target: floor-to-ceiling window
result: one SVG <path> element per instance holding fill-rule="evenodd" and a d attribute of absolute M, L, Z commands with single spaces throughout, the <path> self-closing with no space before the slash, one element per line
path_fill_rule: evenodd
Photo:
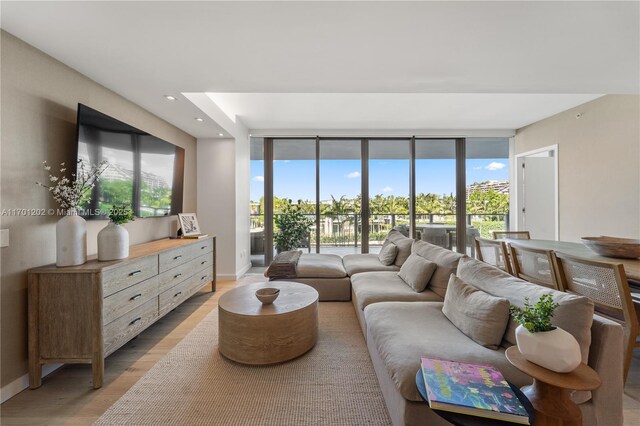
<path fill-rule="evenodd" d="M 274 221 L 269 222 L 269 214 L 275 219 L 288 208 L 295 208 L 308 217 L 312 225 L 308 236 L 298 247 L 305 252 L 333 253 L 337 254 L 378 252 L 388 231 L 396 226 L 410 236 L 450 249 L 473 255 L 473 237 L 490 235 L 491 230 L 508 228 L 508 138 L 331 138 L 315 137 L 311 138 L 281 138 L 251 139 L 251 156 L 252 260 L 255 266 L 265 259 L 269 261 L 274 252 L 273 236 L 277 229 Z"/>
<path fill-rule="evenodd" d="M 466 209 L 467 214 L 466 221 L 469 231 L 467 235 L 467 254 L 472 255 L 474 250 L 473 245 L 473 238 L 479 236 L 486 238 L 492 238 L 491 230 L 508 230 L 509 219 L 509 138 L 466 138 L 466 194 L 467 198 Z"/>
<path fill-rule="evenodd" d="M 264 142 L 262 138 L 251 138 L 250 143 L 250 232 L 251 261 L 252 266 L 265 266 L 265 227 L 264 218 L 265 208 L 264 185 L 265 176 L 264 159 Z"/>
<path fill-rule="evenodd" d="M 273 139 L 273 212 L 274 220 L 288 209 L 293 208 L 297 209 L 315 223 L 316 187 L 316 148 L 315 139 Z M 314 251 L 315 237 L 315 225 L 312 225 L 310 233 L 301 243 L 299 248 L 306 252 Z M 274 234 L 278 229 L 274 223 Z"/>
<path fill-rule="evenodd" d="M 456 250 L 456 139 L 415 139 L 415 208 L 416 238 L 446 248 Z"/>
<path fill-rule="evenodd" d="M 361 149 L 362 143 L 360 139 L 321 139 L 319 143 L 319 169 L 320 235 L 320 253 L 344 254 L 361 252 L 362 230 L 360 220 L 362 175 Z"/>
<path fill-rule="evenodd" d="M 397 139 L 399 140 L 373 139 L 368 141 L 369 162 L 368 166 L 369 200 L 369 252 L 378 253 L 388 232 L 395 227 L 400 227 L 408 236 L 410 229 L 410 174 L 411 152 L 411 139 Z"/>

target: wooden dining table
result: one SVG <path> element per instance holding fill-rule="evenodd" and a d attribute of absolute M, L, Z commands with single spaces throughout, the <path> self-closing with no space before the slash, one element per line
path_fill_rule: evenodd
<path fill-rule="evenodd" d="M 531 240 L 515 239 L 505 239 L 505 242 L 517 244 L 527 248 L 551 250 L 558 252 L 565 253 L 573 256 L 585 258 L 603 262 L 616 263 L 621 263 L 623 266 L 628 279 L 636 282 L 629 284 L 634 286 L 640 286 L 640 258 L 630 259 L 606 257 L 599 255 L 581 243 L 568 242 L 549 240 L 529 239 Z"/>

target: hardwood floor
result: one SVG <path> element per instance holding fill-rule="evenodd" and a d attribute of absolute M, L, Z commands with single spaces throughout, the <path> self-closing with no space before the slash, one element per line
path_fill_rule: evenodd
<path fill-rule="evenodd" d="M 96 420 L 125 393 L 159 360 L 189 333 L 208 313 L 217 308 L 219 296 L 240 283 L 235 281 L 218 281 L 218 291 L 212 293 L 207 285 L 195 295 L 123 347 L 107 358 L 106 363 L 104 384 L 101 389 L 93 390 L 91 380 L 91 367 L 87 365 L 68 365 L 54 372 L 43 380 L 43 386 L 36 390 L 25 390 L 0 406 L 0 422 L 3 426 L 10 425 L 90 425 Z M 636 350 L 624 394 L 624 407 L 625 425 L 640 425 L 640 350 Z M 265 280 L 261 275 L 250 275 L 242 279 L 241 284 Z"/>

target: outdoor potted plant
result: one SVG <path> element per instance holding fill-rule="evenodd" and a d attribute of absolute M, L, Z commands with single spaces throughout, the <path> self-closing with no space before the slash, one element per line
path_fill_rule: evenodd
<path fill-rule="evenodd" d="M 553 312 L 559 306 L 549 293 L 541 296 L 538 302 L 532 305 L 529 298 L 525 298 L 524 308 L 510 305 L 510 312 L 515 321 L 520 324 L 516 330 L 516 340 L 518 349 L 527 360 L 553 371 L 561 373 L 572 372 L 581 362 L 581 354 L 579 344 L 571 334 L 560 328 L 552 325 Z"/>
<path fill-rule="evenodd" d="M 98 233 L 98 261 L 104 261 L 122 259 L 129 256 L 129 236 L 128 232 L 123 225 L 131 221 L 135 220 L 133 213 L 129 206 L 124 205 L 113 206 L 109 214 L 110 223 Z"/>
<path fill-rule="evenodd" d="M 274 235 L 274 241 L 276 249 L 278 253 L 294 249 L 300 246 L 302 242 L 309 237 L 312 220 L 304 216 L 296 206 L 294 206 L 289 202 L 285 208 L 284 213 L 276 215 L 274 220 L 277 230 Z"/>

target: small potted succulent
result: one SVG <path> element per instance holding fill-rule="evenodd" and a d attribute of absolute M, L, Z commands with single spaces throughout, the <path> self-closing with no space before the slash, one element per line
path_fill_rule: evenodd
<path fill-rule="evenodd" d="M 554 311 L 559 305 L 549 293 L 541 296 L 538 302 L 531 304 L 529 298 L 525 298 L 525 302 L 522 308 L 512 305 L 510 307 L 510 312 L 515 321 L 520 324 L 516 330 L 516 340 L 519 351 L 529 361 L 556 372 L 565 373 L 573 371 L 581 362 L 581 353 L 579 345 L 575 338 L 568 332 L 553 325 L 551 321 Z"/>
<path fill-rule="evenodd" d="M 134 220 L 135 218 L 131 209 L 128 205 L 123 204 L 121 205 L 114 205 L 111 209 L 108 216 L 110 220 L 109 224 L 98 233 L 98 261 L 104 261 L 122 259 L 129 256 L 129 235 L 127 230 L 122 225 Z"/>

